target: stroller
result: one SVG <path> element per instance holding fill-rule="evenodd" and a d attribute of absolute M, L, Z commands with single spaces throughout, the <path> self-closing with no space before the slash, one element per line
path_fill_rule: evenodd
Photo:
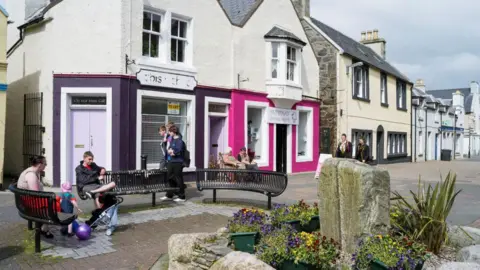
<path fill-rule="evenodd" d="M 112 217 L 116 216 L 114 222 L 116 223 L 116 218 L 119 205 L 123 202 L 123 198 L 113 195 L 107 194 L 101 194 L 99 198 L 99 202 L 103 204 L 102 208 L 93 210 L 92 213 L 92 217 L 84 223 L 90 226 L 93 230 L 100 226 L 117 226 L 117 224 L 112 224 Z"/>

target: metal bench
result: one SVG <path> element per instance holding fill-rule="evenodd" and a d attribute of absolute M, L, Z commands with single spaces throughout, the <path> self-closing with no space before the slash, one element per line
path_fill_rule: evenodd
<path fill-rule="evenodd" d="M 115 172 L 111 171 L 107 171 L 102 182 L 104 185 L 114 181 L 116 185 L 114 189 L 105 194 L 118 195 L 147 194 L 152 194 L 152 206 L 156 205 L 156 192 L 178 191 L 179 188 L 171 186 L 168 180 L 166 170 L 146 170 L 146 156 L 142 156 L 142 170 L 119 171 Z M 83 201 L 88 198 L 81 188 L 77 184 L 77 191 L 79 196 Z"/>
<path fill-rule="evenodd" d="M 240 190 L 265 194 L 268 198 L 268 209 L 271 209 L 271 197 L 275 197 L 281 195 L 286 190 L 288 182 L 288 178 L 286 174 L 277 172 L 257 170 L 220 169 L 196 169 L 196 182 L 198 191 L 209 190 L 213 190 L 213 202 L 216 202 L 216 192 L 218 189 L 229 190 Z"/>
<path fill-rule="evenodd" d="M 35 252 L 40 252 L 41 248 L 40 244 L 41 224 L 63 226 L 69 225 L 78 217 L 74 214 L 61 213 L 57 206 L 57 195 L 52 192 L 34 191 L 17 188 L 16 183 L 9 186 L 9 190 L 13 192 L 15 197 L 15 203 L 20 216 L 30 222 L 36 222 L 35 231 Z"/>

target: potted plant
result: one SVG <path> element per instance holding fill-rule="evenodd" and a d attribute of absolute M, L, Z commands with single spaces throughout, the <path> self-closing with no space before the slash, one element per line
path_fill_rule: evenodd
<path fill-rule="evenodd" d="M 254 247 L 258 239 L 258 235 L 261 229 L 261 226 L 265 223 L 266 217 L 265 213 L 261 210 L 257 209 L 249 209 L 243 208 L 237 212 L 229 222 L 227 227 L 230 233 L 230 238 L 233 244 L 235 250 L 238 250 L 243 252 L 254 253 Z"/>
<path fill-rule="evenodd" d="M 256 257 L 268 264 L 277 269 L 282 266 L 284 262 L 292 259 L 290 249 L 289 243 L 292 243 L 294 240 L 294 229 L 288 224 L 282 224 L 278 227 L 271 226 L 270 224 L 266 224 L 261 228 L 262 236 L 256 248 Z"/>
<path fill-rule="evenodd" d="M 426 246 L 420 243 L 412 241 L 406 237 L 400 238 L 393 237 L 389 235 L 378 235 L 368 237 L 361 241 L 357 253 L 353 254 L 354 268 L 357 269 L 370 269 L 374 270 L 389 269 L 402 269 L 417 270 L 422 269 L 424 262 L 427 257 Z"/>
<path fill-rule="evenodd" d="M 296 231 L 302 231 L 311 232 L 320 229 L 320 222 L 318 214 L 318 204 L 314 203 L 312 206 L 307 204 L 302 200 L 297 203 L 290 205 L 282 205 L 276 204 L 271 212 L 272 223 L 277 226 L 282 223 L 286 223 L 291 225 Z"/>

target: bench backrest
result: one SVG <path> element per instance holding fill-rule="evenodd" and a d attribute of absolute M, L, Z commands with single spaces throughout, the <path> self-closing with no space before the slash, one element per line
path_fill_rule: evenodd
<path fill-rule="evenodd" d="M 8 188 L 15 194 L 15 203 L 21 217 L 32 221 L 46 223 L 48 224 L 53 223 L 59 223 L 57 212 L 58 208 L 57 203 L 57 195 L 52 192 L 35 191 L 20 189 L 15 185 L 12 185 Z"/>

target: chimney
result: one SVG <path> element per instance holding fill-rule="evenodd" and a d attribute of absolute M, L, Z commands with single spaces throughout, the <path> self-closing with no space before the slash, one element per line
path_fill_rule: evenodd
<path fill-rule="evenodd" d="M 310 17 L 310 0 L 292 0 L 293 3 L 298 16 L 299 16 L 300 19 Z"/>
<path fill-rule="evenodd" d="M 365 41 L 366 36 L 366 32 L 364 31 L 362 31 L 361 34 L 361 41 Z"/>
<path fill-rule="evenodd" d="M 470 92 L 474 94 L 480 94 L 479 83 L 475 81 L 472 81 L 470 84 Z"/>
<path fill-rule="evenodd" d="M 462 93 L 458 90 L 454 93 L 452 93 L 452 106 L 457 107 L 463 107 L 464 105 L 464 97 Z"/>
<path fill-rule="evenodd" d="M 366 31 L 366 39 L 363 39 L 363 33 L 365 32 L 362 32 L 362 38 L 360 42 L 365 45 L 369 47 L 374 51 L 381 57 L 386 60 L 386 41 L 382 38 L 379 37 L 379 32 L 376 28 L 372 31 Z"/>
<path fill-rule="evenodd" d="M 422 92 L 426 92 L 426 87 L 424 83 L 423 79 L 417 79 L 414 85 L 414 87 L 418 89 L 424 91 Z"/>

